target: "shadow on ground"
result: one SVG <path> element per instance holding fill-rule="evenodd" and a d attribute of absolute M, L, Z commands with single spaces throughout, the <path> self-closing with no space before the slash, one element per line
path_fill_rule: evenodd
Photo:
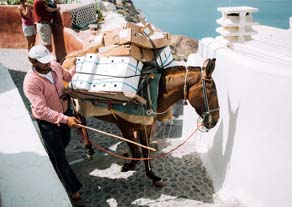
<path fill-rule="evenodd" d="M 189 154 L 180 158 L 169 156 L 163 158 L 152 160 L 152 165 L 155 173 L 163 179 L 168 185 L 164 188 L 160 189 L 153 186 L 151 180 L 147 178 L 144 169 L 144 163 L 140 162 L 135 171 L 125 173 L 120 171 L 122 164 L 127 161 L 109 156 L 96 150 L 95 160 L 90 161 L 86 160 L 80 163 L 73 165 L 74 170 L 84 185 L 82 189 L 83 205 L 87 207 L 94 207 L 99 206 L 103 207 L 112 206 L 126 207 L 145 206 L 151 206 L 151 203 L 159 202 L 165 199 L 173 200 L 182 199 L 187 199 L 209 203 L 213 203 L 212 196 L 214 192 L 212 182 L 206 173 L 206 169 L 202 166 L 202 162 L 196 153 Z M 123 154 L 127 149 L 125 144 L 97 134 L 90 134 L 91 139 L 106 148 L 110 148 L 117 145 L 116 154 Z M 84 158 L 84 151 L 80 141 L 80 134 L 75 130 L 73 133 L 73 139 L 67 151 L 68 156 L 71 160 L 76 159 Z M 98 120 L 92 119 L 88 119 L 88 125 L 95 128 L 120 135 L 119 129 L 114 125 Z M 167 143 L 163 145 L 167 146 Z"/>

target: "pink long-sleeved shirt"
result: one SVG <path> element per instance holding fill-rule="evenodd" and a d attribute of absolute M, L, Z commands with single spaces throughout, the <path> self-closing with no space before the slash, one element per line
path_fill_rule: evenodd
<path fill-rule="evenodd" d="M 68 100 L 63 101 L 60 97 L 63 95 L 63 81 L 69 82 L 75 72 L 75 67 L 68 71 L 63 68 L 58 62 L 52 61 L 51 66 L 54 83 L 52 83 L 46 78 L 41 76 L 33 70 L 31 70 L 26 74 L 23 85 L 23 89 L 26 96 L 29 100 L 31 104 L 32 114 L 34 118 L 47 121 L 58 125 L 61 123 L 66 123 L 68 118 L 69 117 L 63 114 L 68 108 Z"/>

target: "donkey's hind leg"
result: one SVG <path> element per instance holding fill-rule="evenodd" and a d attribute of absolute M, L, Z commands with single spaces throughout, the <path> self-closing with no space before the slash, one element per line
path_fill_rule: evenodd
<path fill-rule="evenodd" d="M 146 173 L 146 175 L 153 181 L 153 185 L 160 188 L 164 187 L 166 185 L 162 180 L 162 179 L 154 174 L 151 164 L 151 160 L 149 159 L 148 159 L 144 160 L 145 167 Z M 142 145 L 148 146 L 150 145 L 150 141 L 151 127 L 147 127 L 147 132 L 141 131 L 139 133 L 139 137 Z M 150 158 L 150 152 L 148 149 L 142 148 L 143 157 L 146 158 Z"/>
<path fill-rule="evenodd" d="M 128 145 L 130 149 L 132 157 L 135 158 L 139 158 L 141 157 L 141 153 L 138 146 L 135 145 L 127 142 Z M 122 172 L 126 172 L 130 170 L 134 170 L 138 162 L 137 160 L 131 160 L 129 163 L 125 163 L 122 168 Z M 136 138 L 133 131 L 126 130 L 122 130 L 121 129 L 123 136 L 132 141 L 135 141 L 135 143 L 137 139 Z"/>

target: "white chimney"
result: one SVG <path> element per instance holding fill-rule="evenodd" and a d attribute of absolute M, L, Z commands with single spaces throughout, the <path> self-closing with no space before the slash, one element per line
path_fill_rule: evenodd
<path fill-rule="evenodd" d="M 242 7 L 223 7 L 217 8 L 218 11 L 222 13 L 222 17 L 215 21 L 222 26 L 216 29 L 216 30 L 221 36 L 217 38 L 225 44 L 231 47 L 233 43 L 243 43 L 252 39 L 251 35 L 257 34 L 256 33 L 256 31 L 252 29 L 252 25 L 255 25 L 259 23 L 253 20 L 253 15 L 252 17 L 253 12 L 257 12 L 259 10 L 256 8 L 244 6 L 240 6 Z"/>

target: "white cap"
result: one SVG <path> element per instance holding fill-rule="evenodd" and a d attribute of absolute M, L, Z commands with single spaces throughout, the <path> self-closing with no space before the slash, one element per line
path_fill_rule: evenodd
<path fill-rule="evenodd" d="M 44 46 L 40 45 L 36 45 L 31 48 L 28 55 L 30 58 L 35 59 L 44 64 L 45 64 L 57 59 L 49 52 L 49 50 Z"/>

